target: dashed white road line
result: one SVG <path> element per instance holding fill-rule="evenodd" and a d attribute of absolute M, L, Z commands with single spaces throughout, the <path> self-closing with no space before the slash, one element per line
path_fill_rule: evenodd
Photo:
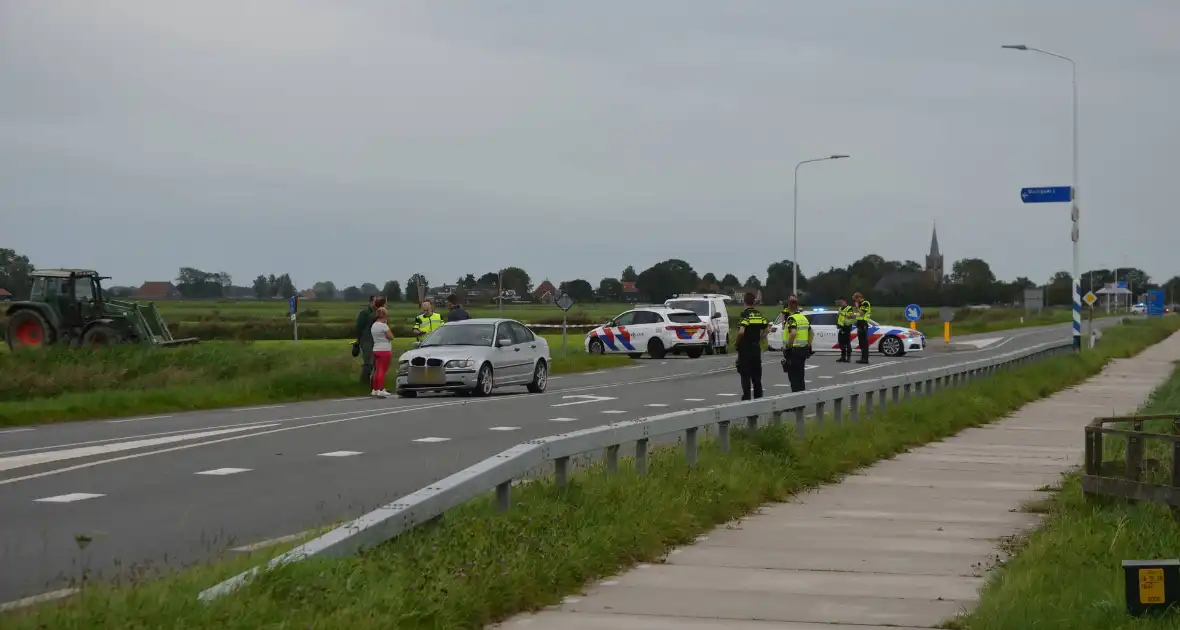
<path fill-rule="evenodd" d="M 86 493 L 71 493 L 67 494 L 37 499 L 34 502 L 53 503 L 68 503 L 106 496 L 104 494 Z"/>
<path fill-rule="evenodd" d="M 228 468 L 221 468 L 208 470 L 195 473 L 193 473 L 199 475 L 222 476 L 234 474 L 251 471 L 253 469 L 226 467 Z"/>
<path fill-rule="evenodd" d="M 6 612 L 33 605 L 65 598 L 80 592 L 80 589 L 74 588 L 68 588 L 44 593 L 4 603 L 0 603 L 0 612 Z"/>
<path fill-rule="evenodd" d="M 235 412 L 252 411 L 283 408 L 289 406 L 284 404 L 278 405 L 261 406 L 251 407 L 243 407 L 227 409 L 222 411 L 229 412 Z M 210 411 L 216 411 L 215 409 Z"/>
<path fill-rule="evenodd" d="M 834 378 L 833 376 L 829 375 L 821 375 L 817 377 L 821 379 L 830 379 Z"/>
<path fill-rule="evenodd" d="M 501 426 L 494 427 L 490 427 L 489 430 L 496 431 L 512 431 L 519 430 L 521 427 Z"/>
<path fill-rule="evenodd" d="M 322 457 L 345 457 L 359 455 L 363 452 L 341 450 L 343 451 L 335 451 L 317 454 Z"/>
<path fill-rule="evenodd" d="M 450 438 L 440 437 L 426 437 L 422 438 L 416 439 L 412 442 L 431 443 L 442 442 L 451 440 Z"/>
<path fill-rule="evenodd" d="M 670 406 L 668 404 L 660 403 L 651 403 L 644 405 L 647 407 L 666 407 Z"/>
<path fill-rule="evenodd" d="M 683 399 L 687 402 L 702 402 L 706 400 L 707 399 L 699 398 L 685 398 L 687 399 Z"/>
<path fill-rule="evenodd" d="M 108 420 L 105 422 L 114 424 L 147 420 L 165 419 L 175 417 L 172 415 L 158 415 L 156 416 L 152 416 L 129 418 L 114 420 Z"/>
<path fill-rule="evenodd" d="M 739 395 L 735 393 L 720 393 L 716 395 L 718 396 L 725 397 L 734 397 Z"/>
<path fill-rule="evenodd" d="M 552 422 L 573 422 L 577 420 L 576 418 L 560 417 L 558 418 L 553 418 L 549 420 Z"/>
<path fill-rule="evenodd" d="M 806 364 L 805 369 L 809 370 L 812 369 L 816 369 L 820 367 L 819 365 L 807 365 Z"/>
<path fill-rule="evenodd" d="M 607 414 L 621 414 L 626 413 L 626 411 L 620 410 L 605 410 L 600 413 Z"/>

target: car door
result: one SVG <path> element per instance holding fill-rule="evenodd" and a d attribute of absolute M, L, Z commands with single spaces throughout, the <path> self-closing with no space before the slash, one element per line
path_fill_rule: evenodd
<path fill-rule="evenodd" d="M 603 327 L 601 337 L 607 353 L 627 353 L 634 352 L 633 339 L 630 331 L 636 322 L 637 311 L 628 311 L 613 319 L 608 325 Z"/>
<path fill-rule="evenodd" d="M 629 334 L 627 340 L 633 352 L 645 352 L 652 338 L 661 338 L 664 331 L 664 317 L 658 313 L 650 311 L 636 311 L 634 324 L 628 330 Z M 664 348 L 669 348 L 671 344 L 664 340 Z"/>
<path fill-rule="evenodd" d="M 837 313 L 818 312 L 806 314 L 811 326 L 812 347 L 815 352 L 838 350 Z"/>
<path fill-rule="evenodd" d="M 513 321 L 507 323 L 515 342 L 515 361 L 512 367 L 513 381 L 521 383 L 531 381 L 536 360 L 538 356 L 538 344 L 534 334 L 528 328 L 517 322 Z"/>
<path fill-rule="evenodd" d="M 520 350 L 517 346 L 515 338 L 507 322 L 501 322 L 497 324 L 495 335 L 495 351 L 493 355 L 493 366 L 496 384 L 501 385 L 513 382 L 514 378 L 514 366 L 518 365 Z M 516 372 L 520 372 L 517 367 Z"/>

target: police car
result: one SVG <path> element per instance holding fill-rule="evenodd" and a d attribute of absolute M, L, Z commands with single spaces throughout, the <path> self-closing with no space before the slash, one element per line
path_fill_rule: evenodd
<path fill-rule="evenodd" d="M 926 337 L 920 332 L 903 327 L 883 325 L 869 319 L 868 324 L 868 340 L 870 348 L 890 357 L 902 356 L 908 352 L 922 351 L 926 346 Z M 812 345 L 814 352 L 839 352 L 837 318 L 839 312 L 831 309 L 818 308 L 801 313 L 809 319 Z M 769 329 L 767 341 L 771 350 L 782 350 L 783 317 L 781 313 Z M 861 346 L 854 326 L 851 340 L 853 352 L 859 352 Z"/>
<path fill-rule="evenodd" d="M 691 358 L 699 358 L 709 345 L 708 329 L 696 313 L 688 310 L 657 306 L 636 308 L 623 313 L 588 333 L 584 342 L 585 351 L 592 354 L 621 353 L 637 358 L 646 353 L 653 358 L 659 359 L 669 354 L 685 354 Z"/>

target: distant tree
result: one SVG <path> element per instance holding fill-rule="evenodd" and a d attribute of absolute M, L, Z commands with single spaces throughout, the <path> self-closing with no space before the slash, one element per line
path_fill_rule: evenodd
<path fill-rule="evenodd" d="M 747 278 L 743 288 L 750 289 L 761 289 L 762 285 L 761 280 L 757 277 L 752 275 Z"/>
<path fill-rule="evenodd" d="M 703 275 L 700 281 L 700 288 L 706 291 L 710 290 L 715 285 L 719 287 L 721 286 L 715 274 L 710 272 Z"/>
<path fill-rule="evenodd" d="M 593 301 L 594 297 L 594 290 L 591 284 L 582 278 L 561 283 L 559 290 L 568 294 L 570 297 L 579 302 L 586 302 Z"/>
<path fill-rule="evenodd" d="M 477 281 L 474 274 L 467 274 L 456 283 L 461 288 L 470 290 L 476 287 Z"/>
<path fill-rule="evenodd" d="M 635 270 L 633 266 L 628 265 L 621 274 L 619 278 L 621 282 L 638 282 L 638 275 Z"/>
<path fill-rule="evenodd" d="M 486 286 L 491 286 L 493 287 L 497 285 L 499 281 L 499 272 L 488 272 L 479 277 L 477 281 L 477 285 Z"/>
<path fill-rule="evenodd" d="M 922 271 L 923 268 L 921 264 L 912 260 L 908 260 L 898 266 L 898 271 L 917 272 Z"/>
<path fill-rule="evenodd" d="M 1045 288 L 1045 301 L 1046 305 L 1065 305 L 1072 304 L 1072 285 L 1070 272 L 1065 271 L 1059 271 L 1052 276 Z"/>
<path fill-rule="evenodd" d="M 598 289 L 599 296 L 605 301 L 616 302 L 621 300 L 623 288 L 622 284 L 618 279 L 612 278 L 603 278 L 600 282 Z"/>
<path fill-rule="evenodd" d="M 343 292 L 343 299 L 350 302 L 358 302 L 366 300 L 365 295 L 359 287 L 353 286 L 347 286 Z"/>
<path fill-rule="evenodd" d="M 271 297 L 273 294 L 271 282 L 265 275 L 258 275 L 253 282 L 253 292 L 255 297 L 261 299 Z M 273 278 L 273 273 L 271 277 Z"/>
<path fill-rule="evenodd" d="M 380 289 L 375 284 L 371 283 L 363 283 L 360 287 L 361 293 L 365 296 L 375 295 L 379 295 L 382 293 Z"/>
<path fill-rule="evenodd" d="M 740 281 L 734 274 L 728 273 L 723 276 L 720 282 L 721 287 L 729 291 L 743 287 Z"/>
<path fill-rule="evenodd" d="M 808 280 L 809 303 L 815 304 L 826 303 L 833 303 L 840 298 L 851 300 L 850 280 L 851 276 L 847 269 L 831 267 L 826 271 L 820 272 Z"/>
<path fill-rule="evenodd" d="M 700 280 L 693 268 L 685 261 L 678 259 L 669 259 L 656 264 L 642 272 L 636 280 L 637 286 L 651 301 L 662 302 L 676 294 L 692 292 L 699 284 Z"/>
<path fill-rule="evenodd" d="M 1169 304 L 1177 302 L 1180 291 L 1180 275 L 1174 276 L 1164 283 L 1161 288 L 1165 291 L 1165 298 Z"/>
<path fill-rule="evenodd" d="M 224 281 L 228 279 L 228 275 L 217 273 L 209 273 L 193 267 L 181 267 L 176 278 L 177 291 L 184 297 L 192 299 L 207 298 L 216 298 L 223 297 L 225 286 Z"/>
<path fill-rule="evenodd" d="M 764 288 L 763 299 L 764 303 L 776 303 L 785 302 L 792 290 L 794 264 L 790 259 L 770 264 L 767 269 L 767 279 Z M 800 269 L 798 277 L 798 288 L 800 292 L 807 290 L 807 278 Z"/>
<path fill-rule="evenodd" d="M 333 281 L 324 281 L 322 282 L 317 282 L 313 285 L 312 289 L 317 299 L 326 300 L 334 299 L 337 295 L 337 289 Z"/>
<path fill-rule="evenodd" d="M 285 273 L 274 279 L 272 286 L 272 295 L 276 297 L 289 298 L 294 296 L 299 292 L 289 274 Z"/>
<path fill-rule="evenodd" d="M 391 280 L 386 282 L 381 292 L 389 302 L 401 301 L 403 297 L 399 281 Z"/>
<path fill-rule="evenodd" d="M 522 269 L 518 267 L 506 267 L 501 271 L 501 275 L 503 284 L 502 290 L 515 290 L 518 295 L 527 295 L 531 293 L 533 288 L 529 275 Z"/>
<path fill-rule="evenodd" d="M 429 282 L 423 274 L 414 274 L 407 282 L 405 288 L 405 301 L 418 302 L 422 301 L 429 290 Z"/>
<path fill-rule="evenodd" d="M 18 300 L 27 299 L 30 286 L 30 276 L 34 269 L 27 256 L 19 255 L 14 249 L 0 248 L 0 288 L 4 288 L 12 294 L 13 298 Z"/>

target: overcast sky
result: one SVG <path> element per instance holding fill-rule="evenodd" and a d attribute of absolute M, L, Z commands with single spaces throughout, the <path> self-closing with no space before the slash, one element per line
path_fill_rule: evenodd
<path fill-rule="evenodd" d="M 676 256 L 703 272 L 765 275 L 767 263 L 791 257 L 792 171 L 798 161 L 840 152 L 853 158 L 802 166 L 799 185 L 799 259 L 804 273 L 847 264 L 868 253 L 923 262 L 935 219 L 947 267 L 961 257 L 983 257 L 1003 280 L 1026 274 L 1039 282 L 1070 265 L 1068 204 L 1022 205 L 1020 187 L 1070 184 L 1070 68 L 1067 62 L 1032 53 L 1001 50 L 1000 44 L 1023 43 L 1074 57 L 1080 66 L 1082 267 L 1140 265 L 1159 281 L 1180 272 L 1175 246 L 1180 224 L 1170 187 L 1180 170 L 1180 4 L 1174 0 L 736 1 L 251 0 L 241 1 L 0 0 L 0 244 L 28 254 L 38 266 L 94 266 L 126 284 L 173 278 L 181 265 L 228 272 L 242 285 L 259 273 L 291 273 L 300 287 L 331 279 L 340 286 L 405 278 L 420 270 L 435 284 L 516 264 L 539 280 L 598 279 Z"/>

